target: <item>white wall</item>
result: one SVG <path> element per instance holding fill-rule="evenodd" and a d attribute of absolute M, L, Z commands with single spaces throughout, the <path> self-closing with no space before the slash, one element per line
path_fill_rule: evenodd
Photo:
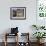
<path fill-rule="evenodd" d="M 29 32 L 30 34 L 31 35 L 32 35 L 31 31 L 32 32 L 31 26 L 32 24 L 36 24 L 36 0 L 0 0 L 0 34 L 2 34 L 7 31 L 8 32 L 9 32 L 8 29 L 12 27 L 17 27 L 15 26 L 19 27 L 19 31 L 22 32 Z M 10 7 L 26 7 L 26 20 L 10 20 Z"/>

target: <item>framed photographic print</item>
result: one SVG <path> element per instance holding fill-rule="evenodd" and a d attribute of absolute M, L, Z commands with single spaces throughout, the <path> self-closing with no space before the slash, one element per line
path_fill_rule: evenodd
<path fill-rule="evenodd" d="M 46 18 L 46 3 L 45 5 L 46 1 L 46 0 L 37 0 L 37 16 L 40 18 Z"/>
<path fill-rule="evenodd" d="M 26 19 L 26 7 L 11 7 L 10 10 L 10 19 L 13 20 L 19 20 Z"/>
<path fill-rule="evenodd" d="M 36 5 L 37 9 L 36 7 L 37 12 L 35 13 L 37 13 L 36 16 L 36 24 L 40 26 L 40 25 L 43 26 L 41 25 L 46 26 L 46 0 L 37 0 L 36 2 L 37 4 Z"/>

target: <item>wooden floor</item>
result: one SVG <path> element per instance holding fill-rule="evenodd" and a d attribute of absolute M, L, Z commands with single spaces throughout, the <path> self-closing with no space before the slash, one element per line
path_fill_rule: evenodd
<path fill-rule="evenodd" d="M 34 42 L 30 43 L 30 46 L 37 46 L 37 43 L 32 43 Z M 9 45 L 6 46 L 15 46 L 15 43 L 11 43 L 13 42 L 7 44 Z M 3 41 L 2 44 L 0 41 L 0 46 L 4 46 L 4 45 Z M 40 46 L 46 46 L 46 43 L 43 43 L 45 44 Z"/>

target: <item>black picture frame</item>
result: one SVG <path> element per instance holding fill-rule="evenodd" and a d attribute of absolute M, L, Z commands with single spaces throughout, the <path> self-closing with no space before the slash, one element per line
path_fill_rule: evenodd
<path fill-rule="evenodd" d="M 10 19 L 13 20 L 22 20 L 26 19 L 26 7 L 10 7 Z"/>

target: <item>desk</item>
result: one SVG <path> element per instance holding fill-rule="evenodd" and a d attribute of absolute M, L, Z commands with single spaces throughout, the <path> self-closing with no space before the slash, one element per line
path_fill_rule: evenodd
<path fill-rule="evenodd" d="M 15 46 L 20 46 L 18 45 L 22 46 L 21 45 L 23 46 L 24 43 L 26 46 L 30 46 L 29 37 L 29 33 L 21 33 L 21 36 L 24 36 L 22 37 L 26 36 L 27 42 L 23 41 L 25 42 L 18 42 L 18 34 L 19 33 L 15 34 L 6 33 L 5 36 L 5 46 L 7 46 L 8 42 L 7 43 L 7 38 L 11 38 L 9 37 L 11 36 L 17 36 L 17 41 Z M 7 36 L 8 36 L 8 37 L 7 37 Z"/>
<path fill-rule="evenodd" d="M 8 36 L 7 38 L 8 35 L 9 37 L 12 36 L 17 36 L 17 43 L 16 41 L 17 44 L 14 46 L 18 46 L 18 38 L 18 34 L 14 34 L 6 33 L 5 36 L 5 46 L 7 46 L 8 42 L 7 41 Z"/>

